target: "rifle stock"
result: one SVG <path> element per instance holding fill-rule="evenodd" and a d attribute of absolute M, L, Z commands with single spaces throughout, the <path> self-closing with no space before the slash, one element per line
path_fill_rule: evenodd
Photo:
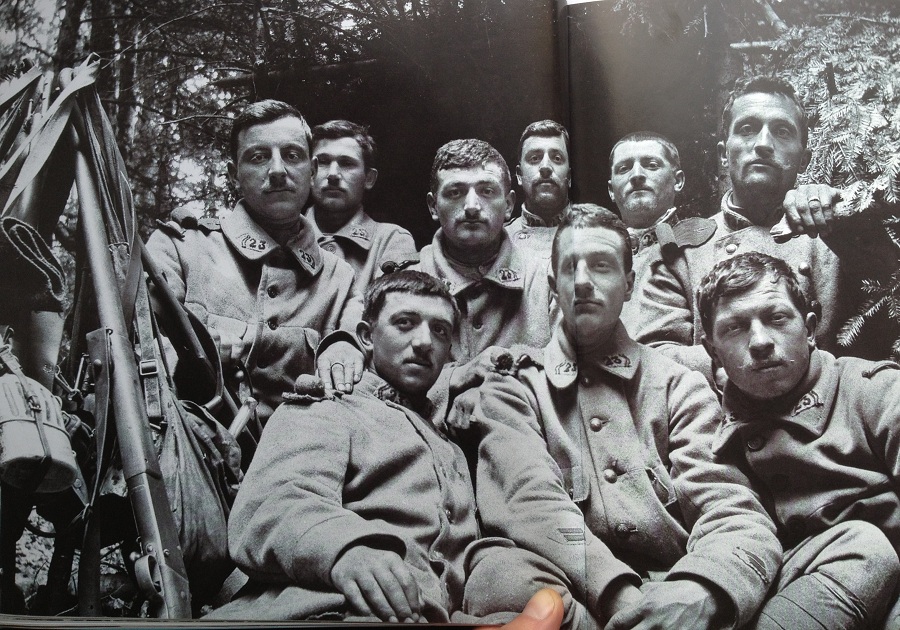
<path fill-rule="evenodd" d="M 96 185 L 93 179 L 90 166 L 83 153 L 85 146 L 79 143 L 76 161 L 76 183 L 80 208 L 79 223 L 96 298 L 100 327 L 107 332 L 110 352 L 111 405 L 124 473 L 140 539 L 141 557 L 137 559 L 135 566 L 139 584 L 149 599 L 155 616 L 165 618 L 191 618 L 191 611 L 189 586 L 176 526 L 152 440 L 138 376 L 136 362 L 117 288 L 118 284 L 113 269 Z"/>

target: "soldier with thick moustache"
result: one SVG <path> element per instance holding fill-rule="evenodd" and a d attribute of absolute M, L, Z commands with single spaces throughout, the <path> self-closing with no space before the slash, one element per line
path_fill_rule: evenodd
<path fill-rule="evenodd" d="M 763 492 L 785 549 L 784 563 L 776 585 L 776 595 L 764 605 L 757 628 L 778 630 L 778 619 L 790 618 L 795 629 L 879 627 L 900 579 L 900 499 L 897 492 L 900 476 L 900 366 L 890 361 L 874 362 L 850 357 L 838 358 L 816 347 L 817 320 L 792 270 L 784 261 L 754 251 L 718 262 L 698 287 L 698 306 L 704 331 L 704 346 L 729 377 L 723 394 L 724 421 L 717 429 L 714 448 L 719 457 L 751 471 Z M 887 627 L 898 628 L 900 617 L 893 617 Z"/>
<path fill-rule="evenodd" d="M 521 135 L 518 154 L 519 162 L 516 168 L 516 179 L 524 194 L 521 215 L 508 223 L 506 229 L 515 246 L 525 246 L 531 252 L 536 252 L 545 257 L 549 257 L 550 247 L 556 227 L 570 204 L 569 195 L 571 184 L 570 145 L 568 132 L 562 125 L 551 120 L 543 120 L 529 124 Z"/>
<path fill-rule="evenodd" d="M 311 193 L 314 203 L 305 213 L 317 236 L 317 241 L 322 248 L 337 255 L 350 264 L 355 273 L 354 289 L 362 295 L 369 283 L 382 274 L 381 265 L 387 261 L 416 260 L 417 256 L 414 240 L 408 231 L 395 224 L 374 221 L 363 208 L 364 197 L 375 185 L 379 173 L 375 167 L 376 145 L 367 128 L 347 120 L 333 120 L 312 128 L 312 152 L 316 167 Z"/>
<path fill-rule="evenodd" d="M 353 270 L 347 263 L 318 247 L 313 229 L 301 214 L 309 194 L 314 165 L 310 156 L 310 129 L 300 113 L 287 103 L 267 99 L 250 105 L 235 119 L 231 132 L 228 172 L 242 196 L 230 213 L 214 221 L 170 222 L 152 234 L 146 245 L 176 296 L 210 331 L 219 344 L 222 363 L 233 375 L 248 370 L 254 394 L 258 399 L 257 415 L 264 423 L 300 374 L 310 374 L 316 370 L 315 352 L 322 337 L 338 329 L 352 330 L 361 315 L 361 299 L 353 290 Z M 350 366 L 334 376 L 339 387 L 361 377 L 362 355 L 346 341 L 332 344 L 318 359 L 330 385 L 332 364 Z M 232 384 L 239 388 L 245 380 Z"/>
<path fill-rule="evenodd" d="M 559 566 L 573 584 L 572 592 L 607 629 L 740 627 L 751 621 L 779 570 L 781 550 L 773 525 L 746 477 L 738 469 L 718 463 L 712 453 L 713 436 L 722 419 L 714 393 L 698 374 L 631 340 L 619 319 L 622 303 L 628 300 L 633 286 L 628 229 L 612 212 L 591 204 L 575 204 L 560 225 L 552 247 L 552 282 L 563 318 L 543 352 L 521 360 L 506 374 L 490 373 L 480 388 L 457 397 L 450 420 L 462 432 L 466 427 L 479 438 L 476 487 L 479 511 L 487 533 L 505 536 Z M 656 579 L 642 586 L 642 579 Z"/>
<path fill-rule="evenodd" d="M 861 279 L 893 270 L 873 268 L 871 263 L 878 255 L 863 258 L 863 252 L 873 252 L 885 238 L 883 230 L 849 226 L 832 232 L 835 205 L 840 199 L 840 191 L 825 185 L 804 185 L 794 189 L 798 174 L 804 171 L 811 157 L 807 144 L 807 115 L 791 85 L 774 78 L 756 77 L 738 82 L 723 112 L 724 140 L 718 143 L 719 155 L 730 176 L 732 188 L 722 199 L 720 211 L 694 232 L 693 243 L 661 242 L 659 259 L 652 261 L 650 276 L 639 298 L 637 340 L 657 347 L 681 363 L 704 373 L 711 382 L 722 381 L 723 373 L 700 346 L 702 328 L 693 295 L 703 276 L 720 260 L 748 251 L 759 251 L 784 259 L 797 273 L 805 293 L 822 307 L 816 339 L 820 347 L 837 352 L 837 332 L 856 307 Z M 790 232 L 795 237 L 784 244 L 776 243 L 771 230 Z"/>

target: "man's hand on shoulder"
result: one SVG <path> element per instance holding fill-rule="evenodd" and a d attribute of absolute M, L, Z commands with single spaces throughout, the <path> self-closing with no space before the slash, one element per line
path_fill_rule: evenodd
<path fill-rule="evenodd" d="M 806 234 L 812 237 L 828 235 L 832 229 L 835 216 L 835 207 L 841 199 L 841 190 L 823 184 L 800 185 L 787 193 L 783 204 L 784 216 L 780 224 L 773 228 L 773 233 L 777 230 L 783 233 L 785 226 L 793 235 Z"/>
<path fill-rule="evenodd" d="M 639 602 L 615 615 L 606 626 L 604 630 L 638 630 L 690 628 L 700 630 L 722 627 L 733 614 L 732 606 L 724 594 L 716 589 L 692 580 L 678 580 L 674 581 L 647 584 L 642 590 L 643 596 Z"/>
<path fill-rule="evenodd" d="M 355 384 L 361 380 L 363 372 L 364 358 L 362 351 L 348 341 L 335 341 L 320 353 L 316 361 L 316 374 L 323 382 L 327 390 L 336 390 L 346 393 L 352 393 Z"/>
<path fill-rule="evenodd" d="M 346 596 L 353 611 L 358 614 L 377 617 L 383 621 L 393 622 L 414 621 L 426 621 L 421 615 L 424 604 L 411 570 L 396 552 L 370 548 L 361 545 L 348 548 L 332 567 L 331 578 L 333 585 Z"/>
<path fill-rule="evenodd" d="M 450 379 L 450 391 L 454 395 L 480 385 L 490 373 L 497 371 L 497 360 L 508 358 L 511 364 L 512 356 L 507 349 L 497 346 L 490 346 L 481 352 L 466 363 L 455 368 Z"/>

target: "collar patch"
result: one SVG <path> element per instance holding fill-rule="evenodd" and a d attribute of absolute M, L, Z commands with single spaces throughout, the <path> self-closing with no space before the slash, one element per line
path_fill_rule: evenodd
<path fill-rule="evenodd" d="M 518 281 L 520 277 L 519 273 L 512 269 L 506 267 L 498 269 L 497 274 L 500 281 L 506 283 L 514 282 Z"/>
<path fill-rule="evenodd" d="M 251 251 L 256 251 L 260 252 L 265 251 L 268 245 L 266 240 L 257 238 L 249 233 L 245 232 L 238 236 L 238 240 L 239 246 L 243 249 Z"/>
<path fill-rule="evenodd" d="M 821 407 L 823 404 L 815 390 L 811 390 L 801 398 L 792 410 L 792 416 L 798 415 L 804 412 L 817 407 Z"/>
<path fill-rule="evenodd" d="M 575 374 L 577 371 L 577 367 L 574 362 L 570 361 L 564 361 L 558 364 L 557 364 L 554 370 L 557 375 L 564 375 Z"/>
<path fill-rule="evenodd" d="M 600 363 L 605 367 L 610 368 L 628 368 L 632 366 L 630 358 L 623 354 L 616 354 L 612 355 L 608 355 L 600 359 Z"/>
<path fill-rule="evenodd" d="M 354 238 L 361 238 L 367 240 L 371 239 L 368 232 L 365 228 L 359 227 L 354 227 L 350 233 L 350 236 Z"/>

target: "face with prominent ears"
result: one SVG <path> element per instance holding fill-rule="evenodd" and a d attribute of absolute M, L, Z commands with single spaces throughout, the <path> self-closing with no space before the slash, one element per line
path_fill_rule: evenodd
<path fill-rule="evenodd" d="M 469 168 L 454 168 L 438 171 L 436 193 L 428 193 L 427 202 L 432 218 L 440 223 L 447 246 L 454 257 L 462 261 L 479 257 L 486 251 L 494 251 L 503 238 L 504 223 L 511 217 L 516 195 L 504 184 L 504 178 L 500 166 L 490 161 L 482 165 Z"/>
<path fill-rule="evenodd" d="M 362 149 L 357 141 L 352 136 L 335 139 L 324 139 L 317 142 L 313 150 L 313 158 L 317 164 L 312 189 L 316 211 L 332 215 L 348 220 L 362 207 L 365 192 L 373 188 L 377 178 L 377 170 L 373 168 L 366 170 Z"/>
<path fill-rule="evenodd" d="M 357 336 L 364 349 L 371 354 L 371 365 L 381 377 L 400 392 L 410 397 L 425 394 L 436 381 L 443 367 L 450 359 L 454 317 L 454 308 L 448 300 L 435 296 L 421 296 L 394 291 L 384 295 L 384 303 L 374 323 L 360 322 L 357 328 Z"/>
<path fill-rule="evenodd" d="M 309 196 L 313 167 L 307 142 L 305 128 L 301 120 L 291 115 L 268 122 L 253 125 L 241 131 L 239 135 L 235 162 L 228 162 L 229 177 L 240 191 L 249 212 L 267 222 L 283 222 L 299 216 Z"/>
<path fill-rule="evenodd" d="M 764 221 L 762 214 L 780 206 L 787 192 L 795 186 L 797 176 L 805 170 L 812 154 L 803 145 L 802 117 L 797 105 L 785 95 L 762 92 L 751 92 L 734 99 L 730 128 L 725 130 L 726 140 L 718 144 L 719 157 L 727 168 L 732 183 L 734 204 L 749 212 L 747 218 L 757 223 Z"/>
<path fill-rule="evenodd" d="M 662 144 L 654 140 L 623 141 L 614 149 L 611 167 L 611 176 L 608 183 L 609 193 L 617 205 L 624 223 L 632 228 L 647 228 L 653 226 L 660 217 L 674 205 L 675 195 L 683 189 L 685 181 L 684 173 L 669 162 Z"/>

